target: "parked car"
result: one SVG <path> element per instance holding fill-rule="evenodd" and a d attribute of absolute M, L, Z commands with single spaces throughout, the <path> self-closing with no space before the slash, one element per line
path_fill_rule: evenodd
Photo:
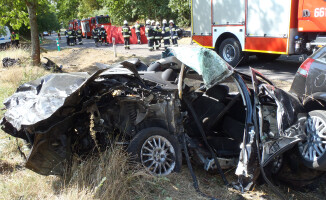
<path fill-rule="evenodd" d="M 310 134 L 307 135 L 308 139 L 304 142 L 300 142 L 300 152 L 304 158 L 303 160 L 309 168 L 326 169 L 326 108 L 326 47 L 322 47 L 306 59 L 299 68 L 296 74 L 290 90 L 291 93 L 297 96 L 302 103 L 312 120 L 308 122 L 313 124 L 314 129 L 309 132 Z"/>
<path fill-rule="evenodd" d="M 43 36 L 49 36 L 49 33 L 46 31 L 44 31 L 43 34 Z"/>
<path fill-rule="evenodd" d="M 316 129 L 316 124 L 306 122 L 311 120 L 298 98 L 278 88 L 255 69 L 250 69 L 253 75 L 249 76 L 236 71 L 212 50 L 204 48 L 174 48 L 164 54 L 168 56 L 148 66 L 136 58 L 110 66 L 99 64 L 100 70 L 90 76 L 86 73 L 52 74 L 22 85 L 16 90 L 18 91 L 5 101 L 6 111 L 1 123 L 2 129 L 10 135 L 24 139 L 33 146 L 25 167 L 44 175 L 64 173 L 65 161 L 69 160 L 72 154 L 87 154 L 94 149 L 95 143 L 101 150 L 112 143 L 111 138 L 123 138 L 121 142 L 152 175 L 167 175 L 181 169 L 183 151 L 187 161 L 191 158 L 206 170 L 218 170 L 226 183 L 222 169 L 236 168 L 236 173 L 239 177 L 239 188 L 250 189 L 260 173 L 269 175 L 278 174 L 287 159 L 282 158 L 288 155 L 297 155 L 291 151 L 298 148 L 298 144 L 306 142 L 309 131 Z M 314 169 L 313 161 L 307 161 Z M 315 167 L 320 171 L 326 168 Z M 309 174 L 304 175 L 310 180 Z M 296 159 L 296 164 L 301 161 Z"/>
<path fill-rule="evenodd" d="M 0 25 L 0 49 L 3 49 L 9 47 L 9 46 L 11 43 L 11 36 L 9 28 L 7 26 L 1 27 Z"/>

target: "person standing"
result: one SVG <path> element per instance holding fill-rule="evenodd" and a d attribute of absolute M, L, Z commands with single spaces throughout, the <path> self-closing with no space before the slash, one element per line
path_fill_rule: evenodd
<path fill-rule="evenodd" d="M 178 40 L 178 29 L 176 25 L 175 25 L 173 20 L 171 20 L 169 21 L 170 27 L 169 25 L 171 37 L 173 46 L 177 47 L 178 45 L 177 38 Z"/>
<path fill-rule="evenodd" d="M 124 26 L 122 28 L 122 33 L 124 40 L 124 45 L 125 49 L 130 49 L 130 44 L 131 30 L 129 26 L 128 27 L 128 23 L 127 20 L 124 20 Z"/>
<path fill-rule="evenodd" d="M 145 29 L 148 42 L 148 47 L 149 51 L 153 51 L 154 49 L 154 30 L 152 26 L 151 25 L 151 21 L 149 20 L 146 21 L 146 25 Z"/>
<path fill-rule="evenodd" d="M 154 46 L 153 44 L 153 49 L 158 49 L 158 41 L 155 39 L 157 34 L 156 30 L 155 21 L 156 20 L 152 20 L 151 22 L 151 26 L 153 30 L 153 38 L 154 36 L 153 40 Z"/>
<path fill-rule="evenodd" d="M 160 48 L 161 46 L 162 33 L 162 29 L 159 22 L 157 20 L 155 28 L 155 34 L 156 32 L 155 37 L 156 50 Z"/>
<path fill-rule="evenodd" d="M 77 33 L 78 43 L 80 46 L 82 43 L 82 32 L 80 28 L 79 28 L 76 33 Z"/>
<path fill-rule="evenodd" d="M 68 45 L 73 46 L 75 43 L 74 39 L 75 37 L 75 33 L 72 28 L 73 27 L 69 27 L 69 29 L 67 33 L 68 39 Z"/>
<path fill-rule="evenodd" d="M 140 28 L 143 26 L 139 24 L 139 20 L 138 22 L 137 20 L 133 28 L 135 29 L 136 37 L 137 35 L 137 40 L 138 44 L 141 44 L 141 37 Z"/>
<path fill-rule="evenodd" d="M 92 36 L 94 40 L 96 46 L 98 46 L 99 39 L 100 31 L 98 27 L 97 27 L 93 29 L 92 32 Z"/>
<path fill-rule="evenodd" d="M 11 41 L 12 45 L 18 47 L 19 45 L 19 34 L 14 32 L 12 32 L 11 39 Z"/>
<path fill-rule="evenodd" d="M 162 25 L 163 23 L 162 31 L 162 35 L 164 43 L 164 48 L 167 49 L 170 45 L 170 39 L 171 37 L 169 25 L 167 24 L 167 20 L 165 19 L 163 19 Z"/>
<path fill-rule="evenodd" d="M 105 45 L 109 44 L 107 42 L 107 33 L 105 27 L 104 29 L 104 25 L 102 25 L 100 29 L 100 31 L 101 39 L 102 45 L 104 41 Z"/>

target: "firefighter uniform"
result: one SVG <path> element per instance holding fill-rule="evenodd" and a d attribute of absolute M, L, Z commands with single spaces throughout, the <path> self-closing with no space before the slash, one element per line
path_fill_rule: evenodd
<path fill-rule="evenodd" d="M 13 32 L 11 36 L 11 42 L 13 46 L 14 44 L 17 48 L 19 45 L 19 35 L 20 34 L 16 33 Z"/>
<path fill-rule="evenodd" d="M 104 27 L 104 25 L 102 25 L 100 31 L 101 40 L 102 44 L 104 41 L 106 45 L 108 44 L 107 39 L 107 33 Z"/>
<path fill-rule="evenodd" d="M 138 44 L 141 44 L 141 37 L 140 28 L 143 26 L 139 24 L 138 21 L 137 21 L 133 28 L 135 29 L 136 37 L 137 35 L 137 40 Z"/>
<path fill-rule="evenodd" d="M 128 25 L 127 21 L 124 21 L 124 26 L 122 28 L 122 33 L 124 40 L 124 45 L 125 49 L 130 49 L 130 44 L 131 30 L 129 26 Z"/>
<path fill-rule="evenodd" d="M 169 21 L 170 25 L 169 27 L 170 29 L 171 38 L 173 46 L 178 46 L 178 41 L 177 43 L 178 35 L 178 27 L 174 24 L 173 20 L 171 20 Z"/>
<path fill-rule="evenodd" d="M 170 39 L 171 37 L 169 25 L 168 25 L 166 20 L 163 20 L 162 36 L 163 38 L 164 43 L 164 47 L 165 49 L 169 47 L 170 45 Z"/>
<path fill-rule="evenodd" d="M 75 31 L 71 29 L 70 30 L 69 29 L 67 33 L 68 39 L 68 45 L 73 46 L 75 43 L 74 38 L 75 40 Z"/>
<path fill-rule="evenodd" d="M 78 44 L 82 44 L 82 32 L 79 28 L 76 32 L 78 40 Z"/>
<path fill-rule="evenodd" d="M 161 46 L 162 33 L 162 29 L 159 22 L 156 22 L 156 25 L 154 29 L 155 31 L 155 39 L 154 37 L 155 41 L 156 49 L 159 49 Z"/>
<path fill-rule="evenodd" d="M 154 38 L 155 34 L 154 29 L 150 24 L 150 22 L 151 21 L 147 20 L 145 29 L 148 42 L 148 47 L 151 52 L 154 48 L 153 45 L 154 47 Z"/>
<path fill-rule="evenodd" d="M 100 32 L 99 28 L 95 28 L 92 30 L 92 34 L 95 44 L 97 45 L 99 41 L 99 38 Z"/>

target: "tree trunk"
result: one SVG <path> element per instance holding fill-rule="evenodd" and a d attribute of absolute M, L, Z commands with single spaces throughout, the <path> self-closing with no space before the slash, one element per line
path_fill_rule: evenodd
<path fill-rule="evenodd" d="M 31 36 L 32 58 L 32 63 L 35 67 L 35 65 L 40 65 L 40 46 L 38 34 L 38 27 L 37 22 L 36 9 L 38 2 L 37 0 L 25 0 L 27 7 L 29 15 L 29 19 L 30 25 Z"/>

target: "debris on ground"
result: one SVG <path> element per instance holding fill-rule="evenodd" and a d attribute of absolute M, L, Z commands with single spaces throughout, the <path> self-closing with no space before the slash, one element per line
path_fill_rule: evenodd
<path fill-rule="evenodd" d="M 50 59 L 46 57 L 44 57 L 47 61 L 44 65 L 43 63 L 43 67 L 47 70 L 53 70 L 55 72 L 61 72 L 63 67 L 62 65 L 59 66 Z"/>
<path fill-rule="evenodd" d="M 14 64 L 18 64 L 20 63 L 20 59 L 14 59 L 7 57 L 6 57 L 2 59 L 3 67 L 10 67 L 16 65 Z"/>

